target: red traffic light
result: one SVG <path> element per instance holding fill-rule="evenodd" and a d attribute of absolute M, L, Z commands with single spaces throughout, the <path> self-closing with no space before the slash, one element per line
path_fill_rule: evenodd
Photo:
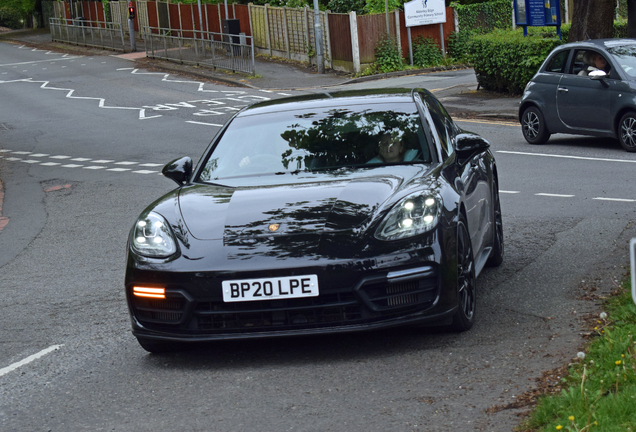
<path fill-rule="evenodd" d="M 135 7 L 131 5 L 133 4 L 131 3 L 129 3 L 128 11 L 129 13 L 129 18 L 131 19 L 135 17 Z"/>

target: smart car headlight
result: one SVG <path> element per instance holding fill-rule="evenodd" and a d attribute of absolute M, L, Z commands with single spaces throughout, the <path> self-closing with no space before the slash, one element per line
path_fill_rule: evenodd
<path fill-rule="evenodd" d="M 439 194 L 431 192 L 419 192 L 405 197 L 392 208 L 376 231 L 375 238 L 382 240 L 396 240 L 413 236 L 432 230 L 437 224 L 441 213 L 442 205 L 442 199 Z"/>
<path fill-rule="evenodd" d="M 151 212 L 146 216 L 141 218 L 137 221 L 133 230 L 132 247 L 135 252 L 143 256 L 159 258 L 164 258 L 174 254 L 177 250 L 176 244 L 171 230 L 165 219 L 159 213 Z"/>

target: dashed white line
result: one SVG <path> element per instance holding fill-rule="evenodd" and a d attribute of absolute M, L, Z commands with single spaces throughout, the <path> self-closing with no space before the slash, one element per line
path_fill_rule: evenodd
<path fill-rule="evenodd" d="M 141 167 L 155 167 L 164 166 L 164 164 L 152 163 L 145 163 L 138 165 Z"/>
<path fill-rule="evenodd" d="M 47 348 L 22 360 L 4 368 L 0 369 L 0 376 L 2 376 L 17 369 L 22 366 L 34 361 L 53 351 L 57 350 L 65 345 L 62 344 L 58 345 L 54 345 Z"/>
<path fill-rule="evenodd" d="M 611 162 L 632 163 L 636 163 L 636 160 L 617 159 L 590 157 L 577 156 L 565 155 L 547 154 L 526 152 L 506 151 L 497 151 L 497 153 L 509 154 L 524 155 L 546 157 L 560 158 L 571 159 L 583 160 L 596 161 Z"/>
<path fill-rule="evenodd" d="M 130 168 L 109 168 L 111 169 L 106 169 L 106 171 L 112 171 L 117 172 L 130 171 Z"/>
<path fill-rule="evenodd" d="M 510 194 L 517 194 L 521 192 L 519 191 L 510 191 L 500 190 L 499 193 Z"/>
<path fill-rule="evenodd" d="M 205 122 L 190 121 L 186 121 L 186 123 L 197 124 L 211 126 L 218 127 L 222 127 L 222 125 L 218 124 L 207 123 Z"/>
<path fill-rule="evenodd" d="M 553 197 L 564 198 L 571 198 L 576 196 L 574 195 L 559 194 L 543 193 L 537 193 L 534 195 L 539 196 Z"/>
<path fill-rule="evenodd" d="M 113 160 L 94 160 L 91 162 L 96 163 L 111 163 L 115 161 Z"/>
<path fill-rule="evenodd" d="M 72 157 L 70 156 L 60 155 L 56 155 L 54 156 L 50 156 L 51 159 L 69 159 Z"/>
<path fill-rule="evenodd" d="M 91 161 L 91 159 L 89 158 L 72 158 L 71 161 L 80 162 L 84 162 Z"/>
<path fill-rule="evenodd" d="M 134 173 L 145 174 L 149 174 L 156 173 L 159 171 L 145 170 L 140 170 L 136 171 L 131 171 Z"/>
<path fill-rule="evenodd" d="M 120 162 L 116 162 L 115 165 L 133 165 L 138 164 L 138 162 L 124 161 Z"/>
<path fill-rule="evenodd" d="M 87 167 L 83 167 L 83 169 L 87 169 L 94 170 L 104 169 L 106 167 L 102 166 L 85 166 Z"/>
<path fill-rule="evenodd" d="M 61 165 L 60 163 L 50 162 L 44 162 L 46 163 L 41 163 L 42 166 L 54 166 Z"/>
<path fill-rule="evenodd" d="M 636 199 L 630 199 L 616 198 L 596 197 L 595 196 L 594 200 L 610 201 L 619 202 L 636 202 Z"/>
<path fill-rule="evenodd" d="M 61 167 L 68 168 L 77 168 L 82 167 L 82 165 L 72 164 L 68 164 L 64 165 L 61 165 Z"/>

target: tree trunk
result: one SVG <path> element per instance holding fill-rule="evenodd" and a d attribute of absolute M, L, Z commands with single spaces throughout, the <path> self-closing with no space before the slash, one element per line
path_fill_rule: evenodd
<path fill-rule="evenodd" d="M 636 0 L 627 0 L 627 13 L 628 17 L 627 28 L 627 37 L 632 38 L 636 38 Z"/>
<path fill-rule="evenodd" d="M 613 36 L 613 26 L 615 7 L 615 0 L 574 0 L 574 6 L 572 24 L 568 38 L 569 42 L 591 39 L 610 38 Z"/>

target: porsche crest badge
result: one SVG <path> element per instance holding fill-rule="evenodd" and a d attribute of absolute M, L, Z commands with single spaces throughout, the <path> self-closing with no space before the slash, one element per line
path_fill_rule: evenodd
<path fill-rule="evenodd" d="M 275 232 L 279 229 L 280 225 L 281 224 L 270 224 L 268 227 L 269 231 L 271 232 Z"/>

